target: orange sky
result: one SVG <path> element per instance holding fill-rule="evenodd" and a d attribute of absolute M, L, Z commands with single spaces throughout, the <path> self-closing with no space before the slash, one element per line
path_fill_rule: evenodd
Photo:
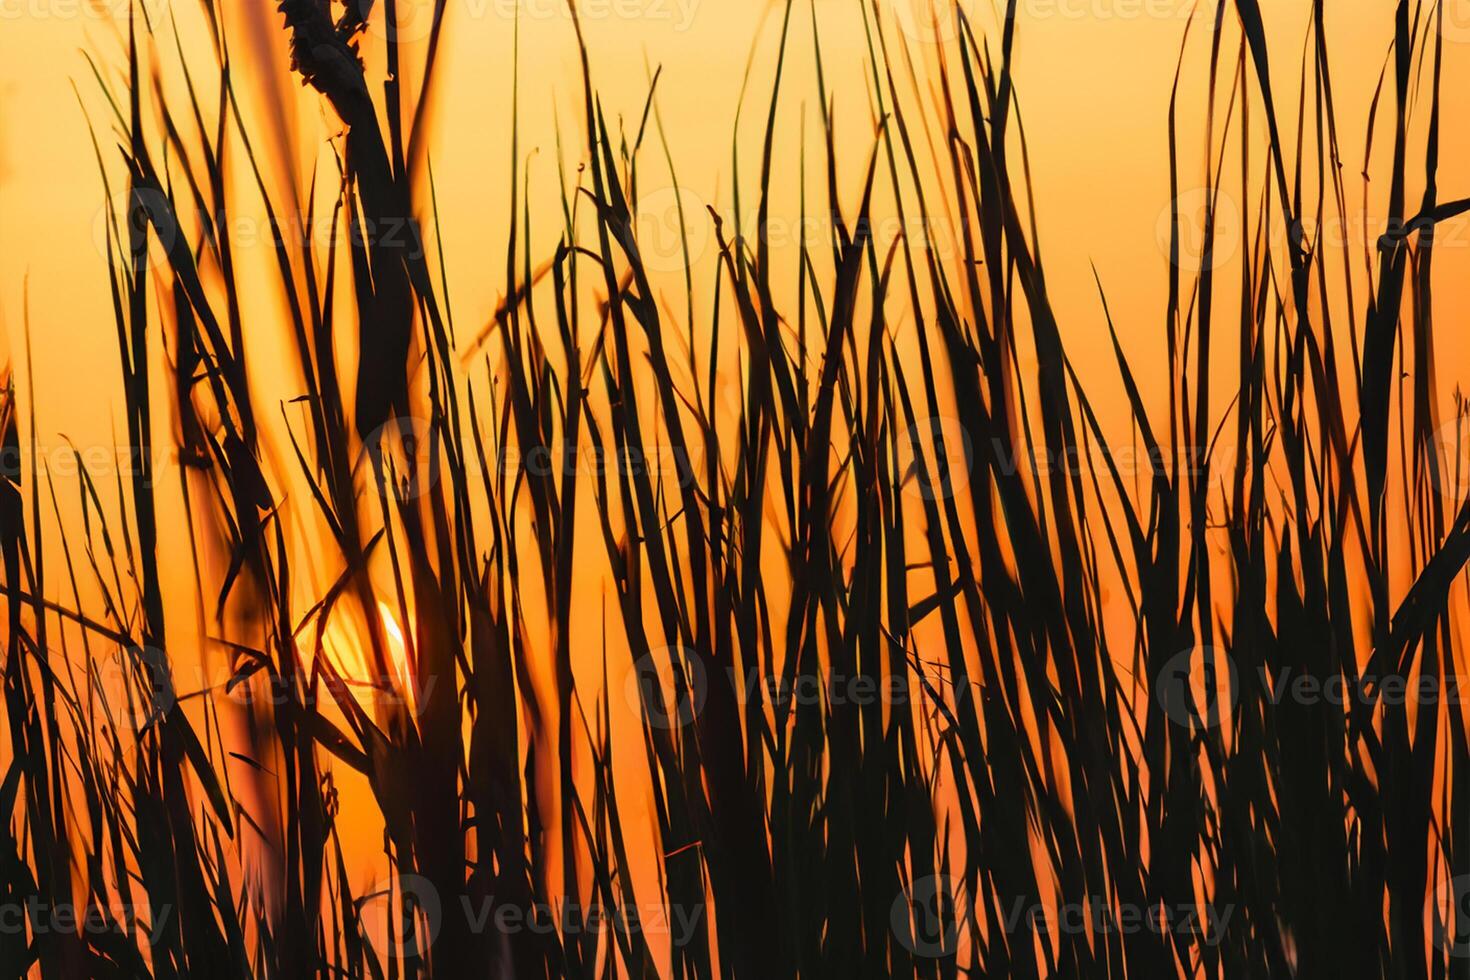
<path fill-rule="evenodd" d="M 1171 77 L 1185 26 L 1185 0 L 1026 0 L 1017 42 L 1018 90 L 1030 145 L 1043 245 L 1062 326 L 1079 357 L 1107 354 L 1090 264 L 1097 264 L 1129 349 L 1144 358 L 1157 354 L 1165 283 L 1159 221 L 1168 204 L 1164 123 Z M 119 64 L 115 19 L 125 0 L 0 0 L 0 322 L 13 345 L 18 337 L 24 278 L 30 276 L 32 329 L 48 338 L 36 366 L 43 377 L 86 378 L 89 394 L 118 374 L 102 261 L 96 244 L 103 193 L 74 85 L 97 121 L 107 121 L 82 51 L 89 46 L 106 66 Z M 659 99 L 682 189 L 729 213 L 730 134 L 751 43 L 760 49 L 744 122 L 743 179 L 753 181 L 779 11 L 770 17 L 745 0 L 589 0 L 582 5 L 595 73 L 608 110 L 635 126 L 647 86 L 647 65 L 663 66 Z M 442 226 L 456 313 L 465 322 L 479 321 L 504 289 L 501 252 L 506 216 L 513 0 L 454 0 L 432 154 L 442 196 L 454 199 Z M 579 143 L 576 63 L 569 20 L 559 0 L 523 0 L 522 9 L 522 150 L 532 156 L 532 192 L 556 202 L 555 112 L 574 160 Z M 1365 114 L 1392 28 L 1392 0 L 1367 0 L 1331 12 L 1336 84 L 1346 160 L 1360 161 Z M 850 159 L 861 160 L 872 143 L 863 30 L 856 4 L 817 0 L 830 89 L 839 93 L 835 117 Z M 1309 8 L 1307 0 L 1278 0 L 1268 5 L 1275 29 L 1278 96 L 1289 116 Z M 43 408 L 42 433 L 66 431 L 76 439 L 107 442 L 108 420 L 97 416 L 98 400 L 55 399 Z M 1442 197 L 1470 196 L 1467 138 L 1466 105 L 1448 99 Z M 783 139 L 790 156 L 803 101 L 812 133 L 816 108 L 805 30 L 788 73 Z M 1441 234 L 1440 270 L 1447 284 L 1466 269 L 1458 242 L 1470 247 L 1470 234 Z M 1184 125 L 1199 126 L 1204 109 L 1199 87 L 1205 31 L 1199 30 Z M 921 0 L 900 0 L 893 23 L 914 26 L 916 56 L 927 54 Z M 1464 90 L 1470 58 L 1448 58 L 1446 92 Z M 656 145 L 645 164 L 645 189 L 669 183 Z M 195 0 L 171 0 L 186 33 L 197 14 Z M 979 25 L 993 22 L 989 0 L 964 0 Z M 263 44 L 278 40 L 273 5 L 263 4 Z M 1468 29 L 1448 32 L 1454 48 L 1470 41 Z M 1186 182 L 1199 171 L 1199 159 L 1186 162 Z"/>
<path fill-rule="evenodd" d="M 1162 393 L 1163 318 L 1167 265 L 1159 225 L 1169 206 L 1166 119 L 1170 85 L 1186 23 L 1181 0 L 1027 0 L 1017 43 L 1017 85 L 1027 134 L 1047 278 L 1066 341 L 1103 407 L 1121 407 L 1091 265 L 1102 276 L 1125 345 L 1151 394 Z M 21 322 L 27 277 L 43 453 L 64 448 L 63 434 L 82 447 L 110 447 L 120 389 L 116 342 L 99 231 L 104 196 L 76 87 L 113 160 L 107 112 L 81 50 L 94 51 L 107 71 L 122 63 L 115 21 L 118 0 L 0 0 L 0 331 L 24 379 Z M 742 119 L 741 172 L 750 206 L 780 14 L 748 0 L 583 0 L 584 26 L 606 112 L 636 128 L 651 66 L 663 66 L 658 102 L 684 193 L 731 213 L 731 133 L 748 53 L 757 45 L 752 87 Z M 452 0 L 430 153 L 438 185 L 448 277 L 461 338 L 473 332 L 503 292 L 510 150 L 505 136 L 511 109 L 512 0 Z M 570 171 L 582 156 L 579 81 L 571 24 L 558 1 L 522 0 L 520 101 L 522 158 L 528 158 L 538 238 L 548 255 L 559 231 L 556 123 L 560 121 Z M 1336 7 L 1332 48 L 1350 202 L 1361 201 L 1360 165 L 1367 109 L 1392 29 L 1391 0 L 1360 0 Z M 857 4 L 848 0 L 815 0 L 847 186 L 854 190 L 873 140 L 865 38 Z M 311 91 L 264 92 L 254 85 L 254 121 L 292 134 L 299 185 L 313 160 L 323 165 L 330 130 Z M 800 6 L 776 153 L 793 173 L 804 105 L 808 154 L 815 154 L 817 105 L 805 3 Z M 1439 258 L 1442 347 L 1452 352 L 1470 269 L 1470 231 L 1462 220 L 1441 231 Z M 296 394 L 294 378 L 272 367 L 281 340 L 268 293 L 245 297 L 255 374 L 265 405 Z M 1307 0 L 1270 0 L 1278 98 L 1290 118 L 1309 7 Z M 1453 98 L 1447 104 L 1441 198 L 1470 197 L 1470 106 Z M 1183 98 L 1185 146 L 1203 130 L 1206 24 L 1196 28 Z M 257 58 L 282 55 L 273 2 L 237 0 L 262 6 L 233 25 L 242 37 L 256 23 Z M 671 185 L 655 139 L 645 149 L 641 190 L 653 202 Z M 917 60 L 932 57 L 918 14 L 881 2 L 896 23 L 910 26 Z M 789 177 L 776 190 L 775 217 L 795 229 L 797 181 Z M 1445 92 L 1470 91 L 1470 55 L 1448 61 Z M 1354 254 L 1379 228 L 1371 193 L 1366 219 L 1342 238 Z M 707 226 L 693 230 L 701 277 L 713 268 L 714 248 Z M 1444 400 L 1467 372 L 1447 355 L 1439 367 Z M 172 0 L 186 37 L 197 23 L 196 0 Z M 263 271 L 272 259 L 264 244 L 241 250 L 241 264 Z M 1184 158 L 1186 192 L 1201 180 L 1201 155 Z M 979 25 L 992 22 L 988 0 L 966 0 Z M 1452 47 L 1470 46 L 1469 28 L 1451 32 Z M 665 276 L 677 304 L 680 278 L 670 265 Z M 809 161 L 810 186 L 820 181 L 819 168 Z M 1238 215 L 1256 203 L 1233 201 Z"/>

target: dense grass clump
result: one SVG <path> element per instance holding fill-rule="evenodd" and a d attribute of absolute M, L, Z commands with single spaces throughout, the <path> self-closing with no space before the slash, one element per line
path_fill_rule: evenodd
<path fill-rule="evenodd" d="M 1442 6 L 1401 0 L 1367 140 L 1392 143 L 1387 221 L 1361 255 L 1322 249 L 1311 233 L 1348 210 L 1325 19 L 1348 14 L 1315 0 L 1299 91 L 1277 92 L 1258 0 L 1202 4 L 1187 29 L 1210 36 L 1207 91 L 1176 84 L 1169 120 L 1174 199 L 1199 154 L 1176 137 L 1178 119 L 1205 115 L 1203 261 L 1184 262 L 1179 209 L 1168 220 L 1168 302 L 1142 342 L 1167 346 L 1167 398 L 1146 398 L 1097 287 L 1116 362 L 1074 363 L 1049 295 L 1014 82 L 1017 0 L 1006 0 L 993 37 L 954 9 L 952 41 L 918 51 L 880 0 L 852 4 L 865 30 L 868 92 L 827 91 L 817 4 L 778 5 L 780 56 L 764 90 L 760 172 L 734 176 L 754 220 L 720 221 L 674 191 L 681 245 L 672 276 L 653 268 L 638 213 L 651 169 L 677 188 L 656 96 L 610 124 L 575 13 L 583 111 L 565 138 L 560 211 L 530 207 L 515 119 L 503 120 L 512 159 L 506 298 L 474 332 L 456 331 L 438 231 L 442 200 L 421 142 L 447 5 L 439 1 L 425 44 L 399 45 L 394 2 L 282 0 L 279 44 L 336 121 L 335 169 L 283 200 L 240 108 L 221 0 L 201 0 L 217 78 L 196 78 L 174 23 L 135 3 L 127 24 L 126 73 L 96 61 L 110 116 L 93 120 L 100 171 L 120 201 L 105 228 L 131 467 L 110 486 L 86 472 L 70 487 L 8 464 L 0 492 L 6 637 L 0 907 L 0 970 L 46 977 L 540 977 L 545 976 L 1470 977 L 1470 734 L 1459 692 L 1470 503 L 1434 377 L 1435 229 L 1470 208 L 1438 193 Z M 265 214 L 296 392 L 282 404 L 263 399 L 246 357 L 266 328 L 246 321 L 231 210 L 244 197 Z M 826 239 L 773 248 L 773 186 L 793 181 Z M 7 461 L 37 439 L 13 392 L 49 397 L 17 377 L 0 407 Z M 1211 262 L 1222 194 L 1250 203 L 1235 260 Z M 815 107 L 823 155 L 781 158 L 797 100 Z M 716 247 L 712 295 L 697 295 L 688 230 L 709 220 Z M 1129 437 L 1119 441 L 1087 393 L 1121 379 Z M 63 520 L 57 490 L 77 495 L 83 520 L 46 553 L 42 523 Z M 837 133 L 837 107 L 866 99 L 872 126 Z M 793 94 L 786 68 L 813 58 L 816 91 Z M 200 630 L 180 636 L 175 603 L 196 606 Z M 197 665 L 224 658 L 226 676 L 195 684 Z"/>

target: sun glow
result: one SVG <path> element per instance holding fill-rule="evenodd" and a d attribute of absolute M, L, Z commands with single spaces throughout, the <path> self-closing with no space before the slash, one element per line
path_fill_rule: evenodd
<path fill-rule="evenodd" d="M 412 713 L 416 712 L 418 697 L 406 634 L 396 613 L 387 602 L 378 598 L 375 609 L 381 628 L 384 664 L 377 665 L 366 623 L 358 615 L 350 614 L 343 608 L 333 610 L 317 643 L 301 646 L 302 663 L 310 672 L 315 664 L 315 653 L 319 648 L 333 673 L 340 677 L 363 709 L 405 707 Z"/>

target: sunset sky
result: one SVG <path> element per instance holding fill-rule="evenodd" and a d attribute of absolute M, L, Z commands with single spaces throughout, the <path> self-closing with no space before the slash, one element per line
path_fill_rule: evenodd
<path fill-rule="evenodd" d="M 1123 346 L 1152 405 L 1165 397 L 1164 320 L 1168 267 L 1168 106 L 1191 11 L 1195 17 L 1179 94 L 1182 273 L 1197 271 L 1204 198 L 1205 69 L 1214 4 L 1172 0 L 1029 0 L 1018 8 L 1016 83 L 1048 286 L 1073 362 L 1094 365 L 1085 382 L 1115 440 L 1131 436 L 1093 269 L 1102 281 Z M 116 85 L 125 58 L 126 4 L 119 0 L 0 0 L 0 320 L 20 378 L 28 369 L 22 327 L 28 285 L 41 454 L 66 477 L 68 442 L 107 458 L 119 430 L 106 405 L 121 394 L 103 251 L 105 199 L 83 105 L 108 161 L 118 132 L 83 50 Z M 438 228 L 462 350 L 468 351 L 505 290 L 503 243 L 508 229 L 514 43 L 520 26 L 519 179 L 531 194 L 533 251 L 549 256 L 561 232 L 559 168 L 571 186 L 583 127 L 574 28 L 564 6 L 552 0 L 457 0 L 451 4 L 424 144 L 441 203 Z M 634 139 L 653 70 L 662 69 L 656 99 L 688 222 L 697 303 L 710 292 L 718 249 L 707 206 L 733 225 L 732 160 L 738 160 L 747 227 L 752 220 L 764 118 L 783 8 L 726 0 L 600 0 L 581 9 L 603 110 Z M 777 160 L 796 160 L 805 131 L 809 215 L 821 198 L 820 125 L 809 21 L 815 10 L 850 208 L 876 135 L 862 10 L 851 2 L 795 4 L 776 150 Z M 275 192 L 307 199 L 311 175 L 335 168 L 328 141 L 341 135 L 313 92 L 281 83 L 287 45 L 273 4 L 230 6 L 236 82 Z M 1365 248 L 1383 231 L 1386 189 L 1362 181 L 1368 115 L 1393 26 L 1392 4 L 1369 4 L 1328 22 L 1350 228 L 1330 225 L 1319 238 L 1330 263 L 1350 262 L 1361 285 Z M 263 286 L 244 295 L 254 387 L 267 403 L 295 397 L 301 384 L 280 366 L 287 337 L 265 222 L 251 179 L 235 181 L 237 262 Z M 644 237 L 667 247 L 648 264 L 668 303 L 680 304 L 683 283 L 673 186 L 662 149 L 650 124 L 639 175 Z M 1254 151 L 1249 200 L 1241 200 L 1238 139 L 1232 135 L 1220 212 L 1216 273 L 1227 284 L 1239 266 L 1247 227 L 1257 229 L 1265 157 Z M 1268 6 L 1281 124 L 1291 134 L 1310 4 L 1281 2 Z M 954 37 L 933 27 L 924 0 L 904 0 L 914 6 L 879 4 L 893 41 L 908 41 L 919 87 L 934 92 L 938 45 Z M 1470 222 L 1460 218 L 1439 228 L 1436 301 L 1450 314 L 1470 291 Z M 1447 99 L 1440 199 L 1470 196 L 1470 105 Z M 827 245 L 818 224 L 801 225 L 797 182 L 787 168 L 773 189 L 771 246 L 792 253 L 803 234 L 814 249 Z M 175 16 L 197 77 L 208 87 L 213 69 L 196 2 L 149 5 L 158 26 Z M 1440 409 L 1448 411 L 1460 378 L 1458 333 L 1446 319 L 1438 332 Z M 1470 28 L 1449 17 L 1445 90 L 1470 82 Z M 1223 414 L 1234 390 L 1231 338 L 1221 334 L 1212 403 Z M 407 41 L 426 40 L 429 0 L 410 0 L 401 16 Z M 992 39 L 996 14 L 987 2 L 963 7 Z M 289 472 L 289 441 L 268 422 L 269 449 Z M 894 240 L 880 180 L 875 235 Z M 935 226 L 936 246 L 956 253 L 956 230 L 944 221 Z M 422 176 L 416 189 L 422 220 L 432 225 L 429 189 Z M 1410 165 L 1408 200 L 1416 208 L 1424 178 Z M 1250 125 L 1259 140 L 1265 121 L 1253 96 Z M 1380 166 L 1392 149 L 1381 134 L 1372 151 Z M 732 158 L 731 132 L 741 110 L 739 154 Z M 740 87 L 748 61 L 754 66 L 742 111 Z M 166 88 L 179 93 L 180 79 L 162 67 Z M 1279 241 L 1285 235 L 1275 214 L 1267 229 Z M 1218 98 L 1216 131 L 1230 107 Z M 1226 46 L 1240 43 L 1227 17 Z M 249 174 L 238 147 L 231 165 Z M 1392 103 L 1380 105 L 1380 132 Z"/>
<path fill-rule="evenodd" d="M 1171 83 L 1192 2 L 1184 0 L 1029 0 L 1019 6 L 1017 85 L 1038 196 L 1038 219 L 1063 330 L 1090 354 L 1108 354 L 1090 265 L 1096 264 L 1129 351 L 1147 359 L 1157 350 L 1146 338 L 1162 318 L 1167 257 L 1159 223 L 1168 206 L 1166 122 Z M 77 93 L 106 138 L 107 116 L 82 50 L 88 47 L 113 76 L 121 63 L 122 0 L 2 0 L 0 33 L 0 309 L 12 344 L 19 335 L 23 277 L 30 276 L 32 329 L 47 337 L 36 362 L 43 375 L 86 367 L 90 378 L 106 377 L 115 362 L 97 227 L 103 192 Z M 730 213 L 730 131 L 752 47 L 756 66 L 744 116 L 743 179 L 753 182 L 781 7 L 727 0 L 601 0 L 585 5 L 584 26 L 606 111 L 636 127 L 652 68 L 663 68 L 658 98 L 681 188 Z M 457 203 L 441 217 L 455 311 L 467 324 L 484 318 L 504 289 L 503 263 L 482 258 L 505 232 L 509 149 L 502 134 L 509 119 L 515 5 L 506 0 L 457 0 L 450 4 L 430 151 L 441 195 Z M 556 201 L 555 119 L 568 139 L 581 121 L 573 28 L 561 2 L 534 0 L 521 8 L 521 150 L 529 159 L 533 191 Z M 1340 131 L 1350 198 L 1358 197 L 1367 115 L 1392 30 L 1392 4 L 1363 4 L 1329 14 Z M 858 5 L 820 0 L 815 4 L 840 134 L 856 158 L 872 146 L 873 131 L 866 91 L 867 56 Z M 1268 4 L 1283 124 L 1292 129 L 1300 52 L 1310 15 L 1307 3 Z M 801 101 L 814 142 L 816 105 L 804 2 L 796 7 L 783 139 L 793 140 Z M 1469 106 L 1447 99 L 1442 196 L 1470 194 L 1470 172 L 1455 151 L 1470 146 Z M 1181 93 L 1181 132 L 1203 125 L 1202 66 L 1213 4 L 1204 0 Z M 256 42 L 249 57 L 285 54 L 275 5 L 263 2 L 234 29 Z M 91 403 L 57 401 L 46 407 L 49 427 L 100 436 L 106 429 Z M 909 26 L 916 59 L 933 53 L 922 0 L 903 0 L 914 7 L 881 5 L 897 27 Z M 1447 287 L 1464 279 L 1465 260 L 1449 244 L 1470 248 L 1470 231 L 1442 230 L 1440 273 Z M 299 142 L 320 138 L 310 98 L 298 99 L 268 122 L 294 119 Z M 1446 56 L 1444 85 L 1452 92 L 1470 76 L 1470 61 Z M 1364 227 L 1347 232 L 1355 249 L 1383 223 L 1372 192 Z M 1185 193 L 1202 180 L 1203 152 L 1180 162 Z M 660 151 L 646 167 L 648 194 L 669 182 Z M 197 25 L 197 4 L 174 0 L 183 32 Z M 1451 52 L 1470 44 L 1470 19 L 1447 33 Z M 963 4 L 980 26 L 995 22 L 989 1 Z M 1253 210 L 1256 203 L 1229 201 L 1222 212 Z M 243 66 L 236 84 L 259 92 Z M 404 13 L 409 26 L 427 23 L 423 13 Z M 786 200 L 787 217 L 796 222 L 795 200 Z"/>
<path fill-rule="evenodd" d="M 1276 200 L 1263 227 L 1261 209 L 1270 173 L 1259 81 L 1246 65 L 1232 0 L 1021 0 L 1017 21 L 1009 177 L 1037 231 L 1036 249 L 1066 351 L 1110 441 L 1122 446 L 1137 437 L 1099 294 L 1099 283 L 1148 408 L 1167 419 L 1170 177 L 1170 102 L 1177 70 L 1178 193 L 1186 293 L 1198 270 L 1207 171 L 1219 182 L 1215 301 L 1221 320 L 1240 319 L 1241 275 L 1261 235 L 1271 238 L 1277 294 L 1289 293 L 1286 234 Z M 812 0 L 576 0 L 598 98 L 620 167 L 638 136 L 653 76 L 657 95 L 637 157 L 637 237 L 659 306 L 684 324 L 685 279 L 677 209 L 687 218 L 693 323 L 670 339 L 676 378 L 638 375 L 629 386 L 683 385 L 687 355 L 718 378 L 716 416 L 736 420 L 751 353 L 727 337 L 710 368 L 707 327 L 720 259 L 717 233 L 752 224 L 783 15 L 792 12 L 776 121 L 769 235 L 777 307 L 791 309 L 805 285 L 796 261 L 804 240 L 822 278 L 832 275 L 831 229 L 811 216 L 827 207 L 822 112 L 832 112 L 841 208 L 855 212 L 891 90 L 874 82 L 875 10 L 919 165 L 935 189 L 953 186 L 940 107 L 963 90 L 957 38 L 934 23 L 928 0 L 875 1 Z M 106 462 L 124 438 L 125 410 L 106 250 L 107 213 L 125 202 L 119 158 L 123 129 L 98 80 L 120 97 L 126 88 L 128 0 L 0 0 L 0 365 L 9 363 L 61 517 L 43 505 L 42 536 L 52 545 L 86 513 L 70 448 L 105 472 L 97 491 L 112 506 L 119 492 Z M 583 245 L 592 238 L 581 61 L 566 0 L 449 0 L 442 52 L 415 131 L 413 199 L 457 338 L 461 390 L 482 397 L 500 381 L 499 345 L 478 343 L 508 288 L 506 242 L 529 214 L 529 254 L 515 253 L 515 276 L 550 258 L 564 234 L 563 195 L 572 197 Z M 1362 327 L 1387 214 L 1386 185 L 1366 179 L 1392 164 L 1392 78 L 1378 92 L 1394 27 L 1394 2 L 1330 3 L 1327 29 L 1347 222 L 1317 227 L 1314 100 L 1306 98 L 1307 244 L 1326 264 L 1329 287 L 1308 302 L 1335 317 L 1341 384 L 1355 383 L 1347 323 Z M 260 456 L 297 563 L 289 586 L 299 615 L 343 573 L 343 559 L 315 510 L 290 437 L 304 431 L 303 382 L 258 189 L 240 138 L 230 135 L 225 162 L 252 399 L 262 427 Z M 299 216 L 313 200 L 321 223 L 337 192 L 343 127 L 320 94 L 290 72 L 287 35 L 273 0 L 231 2 L 226 23 L 235 88 L 269 195 Z M 159 382 L 153 391 L 162 574 L 169 588 L 168 623 L 190 638 L 270 625 L 252 609 L 214 619 L 214 580 L 230 562 L 206 528 L 216 513 L 186 510 L 175 449 L 173 390 Z M 1470 375 L 1463 318 L 1470 305 L 1470 217 L 1439 225 L 1434 277 L 1436 413 L 1448 420 Z M 144 0 L 156 35 L 144 54 L 190 147 L 195 146 L 175 42 L 215 118 L 218 74 L 198 0 Z M 1440 203 L 1470 196 L 1470 0 L 1445 0 Z M 580 692 L 600 685 L 611 572 L 593 497 L 580 503 L 572 648 Z M 1289 160 L 1298 151 L 1299 105 L 1312 5 L 1308 0 L 1269 0 L 1266 10 L 1274 99 Z M 1225 322 L 1213 336 L 1209 419 L 1223 429 L 1237 399 L 1239 322 Z M 380 554 L 368 569 L 400 681 L 415 641 L 388 586 L 395 568 Z M 433 0 L 401 0 L 405 61 L 398 81 L 416 98 Z M 381 823 L 366 781 L 343 778 L 341 798 L 366 816 L 346 827 L 366 856 L 381 848 Z M 1118 663 L 1133 657 L 1138 618 L 1109 579 L 1100 589 L 1104 631 L 1118 631 Z M 1409 101 L 1408 214 L 1420 208 L 1427 109 L 1416 89 Z M 368 670 L 361 622 L 327 628 L 323 648 L 353 675 Z M 872 207 L 879 260 L 898 238 L 894 183 L 881 165 Z M 896 357 L 916 364 L 916 311 L 904 298 L 886 312 Z M 992 60 L 1000 61 L 999 0 L 961 0 Z M 928 241 L 951 270 L 966 262 L 957 227 L 937 217 Z M 1423 555 L 1396 548 L 1411 505 L 1389 501 L 1388 567 L 1411 566 Z M 555 689 L 546 631 L 530 631 L 532 688 Z M 635 689 L 612 742 L 629 758 L 642 752 Z M 168 378 L 172 337 L 167 316 L 150 324 L 154 376 Z M 1219 2 L 1227 6 L 1214 106 L 1207 99 L 1212 25 Z M 796 587 L 769 539 L 753 560 L 779 590 Z M 1019 329 L 1017 397 L 1032 397 L 1037 355 Z M 619 771 L 633 791 L 626 809 L 649 818 L 646 772 Z M 365 69 L 377 100 L 388 72 L 374 36 Z M 194 575 L 187 515 L 204 528 L 204 572 Z M 356 369 L 355 334 L 337 329 L 341 376 Z M 527 620 L 547 615 L 540 583 L 526 572 Z M 348 272 L 338 274 L 339 323 L 350 324 L 354 294 Z M 901 500 L 895 527 L 918 538 L 920 508 Z M 934 651 L 944 645 L 936 616 L 914 633 Z M 858 519 L 840 505 L 828 517 L 838 538 Z M 181 689 L 207 688 L 223 679 L 208 665 Z M 1207 620 L 1237 597 L 1227 589 L 1196 618 Z M 1274 309 L 1262 318 L 1269 348 L 1282 324 Z M 1334 285 L 1345 267 L 1354 275 L 1353 302 Z M 217 410 L 202 384 L 193 395 L 206 419 Z M 761 625 L 779 636 L 787 610 L 776 608 Z M 54 600 L 72 602 L 59 573 L 47 583 Z M 918 209 L 907 182 L 897 193 L 911 217 Z M 1346 635 L 1366 637 L 1372 624 L 1360 614 Z M 155 262 L 157 303 L 172 284 Z M 1241 120 L 1248 124 L 1248 170 L 1242 174 Z M 424 386 L 424 364 L 410 360 L 410 384 Z M 220 270 L 205 264 L 205 290 L 219 288 Z M 1357 420 L 1356 391 L 1345 391 L 1350 428 Z M 1366 578 L 1344 588 L 1366 605 Z M 156 140 L 159 104 L 143 103 Z M 521 512 L 526 538 L 547 532 Z M 952 200 L 932 201 L 934 216 L 953 214 Z M 980 399 L 980 391 L 945 392 L 946 400 Z M 580 286 L 589 297 L 603 286 L 590 273 Z M 311 239 L 323 252 L 330 235 L 317 227 Z M 1042 530 L 1043 551 L 1065 546 Z M 468 522 L 490 506 L 475 497 Z M 728 283 L 720 309 L 734 317 Z M 1015 561 L 1012 541 L 995 552 Z"/>

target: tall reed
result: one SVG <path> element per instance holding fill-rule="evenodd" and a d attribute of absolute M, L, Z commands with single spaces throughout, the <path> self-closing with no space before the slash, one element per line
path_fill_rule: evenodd
<path fill-rule="evenodd" d="M 343 125 L 332 175 L 313 174 L 305 200 L 280 196 L 242 107 L 221 0 L 202 0 L 214 78 L 147 4 L 130 7 L 124 77 L 98 67 L 111 116 L 92 119 L 100 173 L 126 204 L 107 215 L 107 250 L 131 467 L 108 488 L 84 468 L 75 488 L 8 465 L 0 489 L 0 540 L 7 610 L 0 906 L 26 910 L 0 937 L 4 972 L 47 977 L 870 976 L 1470 977 L 1470 744 L 1458 690 L 1470 508 L 1435 381 L 1434 233 L 1470 207 L 1439 195 L 1443 6 L 1395 0 L 1396 27 L 1367 140 L 1392 142 L 1388 216 L 1377 242 L 1345 257 L 1313 234 L 1349 209 L 1326 23 L 1334 11 L 1314 0 L 1299 91 L 1284 92 L 1257 0 L 1202 5 L 1188 29 L 1208 36 L 1207 87 L 1175 84 L 1169 112 L 1171 198 L 1204 170 L 1201 262 L 1188 262 L 1180 207 L 1169 213 L 1164 321 L 1120 332 L 1097 283 L 1115 364 L 1074 363 L 1045 272 L 1014 71 L 1017 0 L 1007 0 L 992 37 L 954 8 L 952 42 L 920 50 L 876 0 L 860 4 L 869 92 L 827 91 L 818 5 L 784 0 L 774 73 L 746 84 L 764 95 L 758 174 L 736 179 L 737 222 L 708 216 L 717 248 L 713 296 L 696 295 L 689 235 L 708 218 L 680 193 L 656 96 L 611 124 L 591 68 L 596 33 L 569 8 L 581 61 L 580 117 L 567 129 L 560 213 L 532 209 L 515 118 L 502 120 L 511 158 L 505 301 L 474 332 L 455 328 L 439 225 L 442 201 L 423 144 L 448 3 L 437 0 L 426 45 L 400 44 L 396 3 L 280 2 L 292 70 Z M 263 328 L 246 322 L 233 211 L 244 198 L 265 214 L 297 395 L 270 405 L 247 364 Z M 672 279 L 655 269 L 639 209 L 651 185 L 674 187 L 681 246 Z M 0 411 L 6 460 L 26 460 L 48 392 L 12 378 Z M 776 248 L 774 187 L 794 180 L 824 239 Z M 1124 348 L 1163 341 L 1168 397 L 1152 406 Z M 821 159 L 782 158 L 799 99 L 819 107 Z M 1137 470 L 1087 391 L 1120 379 Z M 364 887 L 349 836 L 381 827 L 383 878 Z M 1214 262 L 1224 198 L 1246 212 L 1237 260 Z M 63 520 L 56 490 L 79 495 L 59 556 L 43 552 L 42 522 Z M 187 538 L 198 594 L 181 597 L 164 545 Z M 197 605 L 202 634 L 179 635 L 169 603 Z M 789 66 L 813 58 L 817 91 L 795 93 Z M 193 666 L 224 656 L 222 683 L 188 684 Z M 1178 120 L 1204 113 L 1205 146 L 1185 146 Z M 57 926 L 57 908 L 95 916 L 96 928 Z M 872 125 L 836 122 L 866 93 Z M 381 59 L 388 82 L 374 89 L 362 57 Z M 586 602 L 588 569 L 605 585 L 599 608 Z M 582 646 L 602 651 L 594 672 L 574 663 Z M 160 438 L 183 466 L 158 468 Z M 889 209 L 902 233 L 875 233 Z M 806 198 L 808 164 L 824 196 Z"/>

